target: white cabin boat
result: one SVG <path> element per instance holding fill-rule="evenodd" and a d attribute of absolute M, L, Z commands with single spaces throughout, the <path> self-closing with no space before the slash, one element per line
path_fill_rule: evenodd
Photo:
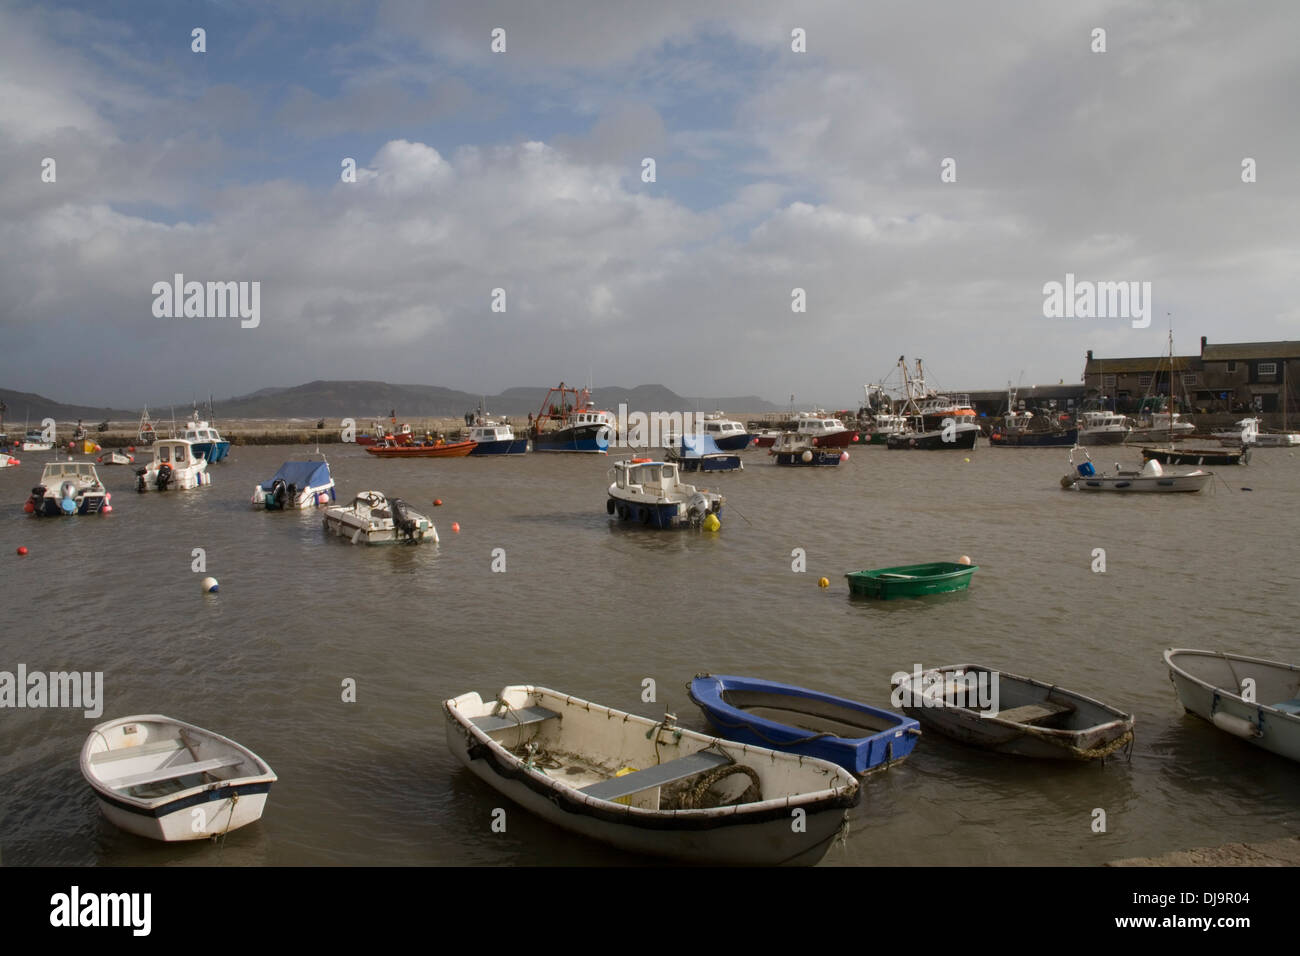
<path fill-rule="evenodd" d="M 1060 479 L 1061 488 L 1093 492 L 1195 493 L 1200 491 L 1214 478 L 1214 473 L 1201 470 L 1183 473 L 1167 473 L 1159 461 L 1150 458 L 1141 470 L 1125 470 L 1116 465 L 1116 471 L 1109 473 L 1098 473 L 1086 450 L 1076 445 L 1069 457 L 1072 470 Z M 1075 465 L 1075 452 L 1082 452 L 1086 460 Z"/>
<path fill-rule="evenodd" d="M 1090 446 L 1112 444 L 1119 444 L 1125 441 L 1131 430 L 1131 424 L 1126 416 L 1115 412 L 1100 410 L 1088 410 L 1080 413 L 1078 417 L 1078 434 L 1079 444 Z"/>
<path fill-rule="evenodd" d="M 851 431 L 838 419 L 828 416 L 823 412 L 816 413 L 802 413 L 797 416 L 795 433 L 799 438 L 817 447 L 844 447 L 852 443 L 855 433 Z"/>
<path fill-rule="evenodd" d="M 1140 443 L 1177 440 L 1188 436 L 1195 431 L 1195 426 L 1191 422 L 1183 420 L 1180 413 L 1155 412 L 1134 421 L 1132 429 L 1125 440 L 1132 443 Z"/>
<path fill-rule="evenodd" d="M 275 774 L 264 760 L 247 748 L 223 736 L 163 715 L 145 714 L 106 721 L 93 728 L 80 753 L 80 770 L 95 794 L 105 818 L 122 829 L 142 837 L 169 842 L 205 839 L 230 832 L 261 819 Z"/>
<path fill-rule="evenodd" d="M 425 541 L 439 542 L 439 536 L 431 519 L 410 509 L 401 498 L 388 499 L 378 491 L 365 491 L 358 494 L 350 505 L 332 507 L 325 510 L 323 521 L 326 530 L 348 539 L 355 544 L 380 544 L 400 542 L 419 543 Z"/>
<path fill-rule="evenodd" d="M 703 434 L 712 439 L 721 451 L 736 451 L 745 449 L 751 442 L 753 438 L 742 423 L 724 417 L 720 410 L 703 417 Z"/>
<path fill-rule="evenodd" d="M 56 461 L 45 464 L 39 485 L 34 487 L 24 510 L 37 516 L 79 515 L 111 512 L 111 496 L 99 478 L 92 462 L 76 461 Z"/>
<path fill-rule="evenodd" d="M 1282 431 L 1277 433 L 1264 432 L 1260 430 L 1261 420 L 1257 418 L 1248 418 L 1236 422 L 1233 430 L 1213 431 L 1212 436 L 1220 441 L 1222 445 L 1232 447 L 1246 446 L 1263 447 L 1289 447 L 1300 446 L 1300 433 Z"/>
<path fill-rule="evenodd" d="M 637 459 L 616 462 L 611 471 L 616 480 L 608 487 L 607 513 L 622 520 L 662 529 L 700 526 L 709 516 L 720 514 L 725 500 L 722 495 L 701 490 L 692 485 L 681 482 L 677 463 Z"/>
<path fill-rule="evenodd" d="M 1300 666 L 1238 655 L 1201 650 L 1169 649 L 1163 655 L 1176 691 L 1185 710 L 1256 746 L 1292 760 L 1300 761 Z"/>
<path fill-rule="evenodd" d="M 150 491 L 187 490 L 211 484 L 212 476 L 207 471 L 207 461 L 202 455 L 197 453 L 189 441 L 174 439 L 156 439 L 151 448 L 154 458 L 145 468 L 137 470 L 138 479 L 137 490 L 142 493 Z"/>
<path fill-rule="evenodd" d="M 657 721 L 604 707 L 544 687 L 507 686 L 491 701 L 470 692 L 443 702 L 448 746 L 454 756 L 484 782 L 529 811 L 570 832 L 625 850 L 698 863 L 724 865 L 813 865 L 823 857 L 841 831 L 849 809 L 860 801 L 860 786 L 849 771 L 826 761 L 722 740 L 677 727 L 668 719 Z M 802 828 L 791 824 L 796 809 L 804 810 Z"/>
<path fill-rule="evenodd" d="M 282 464 L 273 476 L 255 487 L 251 500 L 252 507 L 267 510 L 295 510 L 327 505 L 335 500 L 335 483 L 330 473 L 328 461 L 288 461 Z"/>

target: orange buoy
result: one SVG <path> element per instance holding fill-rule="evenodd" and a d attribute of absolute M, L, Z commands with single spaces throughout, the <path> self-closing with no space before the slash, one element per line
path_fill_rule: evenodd
<path fill-rule="evenodd" d="M 19 556 L 23 556 L 28 554 L 28 549 L 24 546 L 19 546 L 16 552 Z"/>
<path fill-rule="evenodd" d="M 436 506 L 441 506 L 442 504 L 442 500 L 436 497 L 433 501 L 433 505 Z"/>
<path fill-rule="evenodd" d="M 453 533 L 459 533 L 460 529 L 459 523 L 453 522 L 451 526 Z"/>

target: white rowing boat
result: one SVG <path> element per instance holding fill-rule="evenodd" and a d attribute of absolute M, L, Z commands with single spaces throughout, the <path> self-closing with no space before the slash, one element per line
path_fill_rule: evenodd
<path fill-rule="evenodd" d="M 117 826 L 139 836 L 168 842 L 201 839 L 235 830 L 261 818 L 271 785 L 277 778 L 267 763 L 247 748 L 219 734 L 162 715 L 150 714 L 111 719 L 92 728 L 80 754 L 80 770 L 94 791 L 105 817 Z"/>
<path fill-rule="evenodd" d="M 734 865 L 815 864 L 824 856 L 861 796 L 857 781 L 846 770 L 826 761 L 723 740 L 677 727 L 670 720 L 656 721 L 607 708 L 545 688 L 521 685 L 505 687 L 495 701 L 471 692 L 443 702 L 447 741 L 452 753 L 477 776 L 527 810 L 566 830 L 629 851 L 700 863 Z"/>
<path fill-rule="evenodd" d="M 1213 724 L 1221 730 L 1242 738 L 1268 751 L 1300 762 L 1300 666 L 1244 656 L 1203 650 L 1169 649 L 1164 654 L 1171 681 L 1185 710 Z"/>

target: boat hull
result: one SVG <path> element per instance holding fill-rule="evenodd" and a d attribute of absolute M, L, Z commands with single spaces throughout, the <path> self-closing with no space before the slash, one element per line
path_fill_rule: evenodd
<path fill-rule="evenodd" d="M 1300 693 L 1300 666 L 1243 656 L 1185 649 L 1170 649 L 1163 655 L 1178 697 L 1186 711 L 1262 749 L 1294 761 L 1300 761 Z M 1239 682 L 1247 678 L 1255 680 L 1255 703 L 1244 700 Z"/>
<path fill-rule="evenodd" d="M 194 442 L 192 446 L 195 453 L 203 456 L 206 461 L 210 464 L 222 461 L 227 457 L 230 449 L 230 442 L 223 440 L 217 441 L 208 441 Z"/>
<path fill-rule="evenodd" d="M 686 504 L 677 502 L 655 503 L 621 498 L 610 494 L 607 500 L 607 513 L 614 516 L 621 522 L 661 530 L 671 530 L 692 527 L 695 523 L 688 512 Z M 710 513 L 720 516 L 723 504 L 719 503 Z"/>
<path fill-rule="evenodd" d="M 833 762 L 859 777 L 903 761 L 912 751 L 920 734 L 918 722 L 887 710 L 792 685 L 735 676 L 699 675 L 690 683 L 689 696 L 715 730 L 724 738 Z M 755 714 L 744 708 L 759 708 L 784 714 L 781 722 Z M 869 733 L 852 736 L 841 736 L 824 728 L 855 728 Z"/>
<path fill-rule="evenodd" d="M 44 517 L 71 516 L 75 515 L 98 514 L 102 513 L 107 500 L 105 492 L 95 492 L 77 495 L 73 500 L 75 504 L 75 510 L 70 512 L 64 510 L 59 497 L 49 495 L 43 496 L 33 512 L 33 516 Z"/>
<path fill-rule="evenodd" d="M 901 433 L 888 436 L 886 444 L 890 450 L 967 450 L 974 448 L 979 429 L 975 424 L 959 423 L 951 434 L 951 440 L 945 440 L 945 435 L 949 434 L 946 429 L 941 429 L 923 432 Z"/>
<path fill-rule="evenodd" d="M 1129 435 L 1128 430 L 1117 430 L 1093 431 L 1081 429 L 1078 436 L 1078 444 L 1086 446 L 1101 446 L 1122 444 Z"/>
<path fill-rule="evenodd" d="M 807 449 L 807 453 L 811 456 L 808 460 L 804 460 L 805 451 L 781 451 L 774 454 L 776 464 L 784 466 L 803 467 L 834 467 L 839 465 L 841 461 L 841 452 L 837 449 Z"/>
<path fill-rule="evenodd" d="M 740 451 L 746 449 L 753 440 L 755 436 L 747 433 L 742 433 L 714 439 L 718 448 L 724 451 Z"/>
<path fill-rule="evenodd" d="M 447 458 L 466 457 L 473 452 L 478 443 L 470 441 L 437 445 L 427 445 L 365 446 L 364 450 L 370 455 L 381 458 Z"/>
<path fill-rule="evenodd" d="M 529 441 L 526 437 L 483 442 L 478 442 L 476 447 L 469 453 L 473 456 L 506 455 L 518 455 L 527 453 Z"/>
<path fill-rule="evenodd" d="M 534 434 L 532 438 L 534 452 L 561 452 L 606 454 L 611 440 L 609 425 L 587 424 L 579 426 L 572 426 L 552 431 L 547 431 Z"/>
<path fill-rule="evenodd" d="M 739 456 L 729 455 L 727 456 L 708 456 L 701 458 L 680 458 L 674 459 L 679 466 L 682 472 L 718 472 L 739 470 L 744 468 Z"/>
<path fill-rule="evenodd" d="M 1155 460 L 1168 465 L 1199 466 L 1244 465 L 1249 463 L 1249 449 L 1241 449 L 1230 451 L 1224 451 L 1216 449 L 1164 449 L 1144 447 L 1142 451 L 1143 460 Z"/>
<path fill-rule="evenodd" d="M 1010 433 L 994 431 L 989 439 L 991 446 L 1016 447 L 1071 447 L 1078 443 L 1078 429 L 1071 429 L 1063 432 L 1034 432 Z"/>
<path fill-rule="evenodd" d="M 978 566 L 941 562 L 846 573 L 851 594 L 884 600 L 915 597 L 966 590 Z"/>
<path fill-rule="evenodd" d="M 654 766 L 654 751 L 647 761 L 627 755 L 634 749 L 644 751 L 653 735 L 662 762 L 710 749 L 758 772 L 766 790 L 776 790 L 777 775 L 808 782 L 806 791 L 747 803 L 702 809 L 658 810 L 659 793 L 650 794 L 656 809 L 593 797 L 564 782 L 568 775 L 552 775 L 528 767 L 523 760 L 471 723 L 468 714 L 485 709 L 477 693 L 444 701 L 447 746 L 455 758 L 485 783 L 528 811 L 569 832 L 628 852 L 715 865 L 814 865 L 825 855 L 847 820 L 846 811 L 860 801 L 860 788 L 849 774 L 833 764 L 723 741 L 683 729 L 663 730 L 661 724 L 541 688 L 508 687 L 498 696 L 509 699 L 527 691 L 530 699 L 558 714 L 562 737 L 553 746 L 564 748 L 571 737 L 618 750 L 619 763 L 636 760 L 635 766 Z M 503 730 L 502 739 L 516 749 L 529 728 Z M 791 825 L 795 809 L 803 810 L 803 833 Z M 547 750 L 553 745 L 539 734 L 531 738 Z"/>
<path fill-rule="evenodd" d="M 1143 493 L 1195 493 L 1201 491 L 1213 477 L 1213 473 L 1176 476 L 1165 475 L 1156 477 L 1139 475 L 1131 476 L 1109 476 L 1077 477 L 1073 478 L 1073 486 L 1076 490 L 1088 492 Z"/>

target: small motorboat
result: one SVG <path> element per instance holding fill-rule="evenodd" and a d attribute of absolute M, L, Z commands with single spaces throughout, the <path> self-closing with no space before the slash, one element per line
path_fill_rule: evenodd
<path fill-rule="evenodd" d="M 21 463 L 20 459 L 13 457 L 6 453 L 0 451 L 0 468 L 13 467 L 19 466 Z"/>
<path fill-rule="evenodd" d="M 1098 473 L 1086 449 L 1076 445 L 1068 456 L 1072 471 L 1060 479 L 1062 489 L 1095 492 L 1194 493 L 1202 490 L 1214 477 L 1214 473 L 1200 470 L 1179 474 L 1166 474 L 1158 461 L 1148 460 L 1142 470 L 1124 470 L 1117 464 L 1113 473 Z M 1081 451 L 1086 460 L 1076 465 L 1074 455 Z"/>
<path fill-rule="evenodd" d="M 1221 445 L 1230 447 L 1243 446 L 1266 447 L 1292 447 L 1300 445 L 1300 433 L 1284 431 L 1276 432 L 1268 432 L 1261 430 L 1262 420 L 1258 418 L 1249 418 L 1238 421 L 1234 426 L 1236 430 L 1218 431 L 1212 433 L 1212 437 L 1219 439 Z"/>
<path fill-rule="evenodd" d="M 668 450 L 667 459 L 676 463 L 683 472 L 709 472 L 743 470 L 743 464 L 739 454 L 727 454 L 709 434 L 682 434 L 679 447 Z"/>
<path fill-rule="evenodd" d="M 922 564 L 872 569 L 846 573 L 851 594 L 884 600 L 966 590 L 978 566 L 968 563 L 933 562 Z"/>
<path fill-rule="evenodd" d="M 892 702 L 927 728 L 963 742 L 995 751 L 1029 757 L 1080 760 L 1103 758 L 1132 743 L 1134 718 L 1099 701 L 1053 685 L 976 665 L 952 665 L 928 671 L 896 674 Z"/>
<path fill-rule="evenodd" d="M 182 438 L 190 442 L 195 453 L 202 456 L 210 464 L 218 463 L 227 457 L 231 444 L 228 440 L 223 439 L 218 430 L 207 421 L 198 419 L 198 409 L 195 409 L 190 421 L 185 422 Z"/>
<path fill-rule="evenodd" d="M 96 459 L 100 464 L 107 465 L 128 465 L 134 463 L 134 457 L 117 451 L 106 451 Z"/>
<path fill-rule="evenodd" d="M 487 419 L 480 419 L 470 427 L 469 439 L 475 443 L 468 454 L 479 457 L 491 455 L 515 455 L 527 453 L 530 440 L 526 437 L 516 438 L 512 426 Z"/>
<path fill-rule="evenodd" d="M 111 496 L 99 478 L 92 462 L 58 461 L 45 464 L 39 485 L 34 487 L 24 509 L 27 513 L 40 516 L 78 515 L 108 513 L 112 511 Z"/>
<path fill-rule="evenodd" d="M 388 442 L 364 446 L 367 453 L 380 458 L 449 458 L 469 456 L 475 449 L 478 443 L 472 440 L 453 442 L 438 440 L 433 442 L 401 444 Z"/>
<path fill-rule="evenodd" d="M 1186 711 L 1211 723 L 1222 730 L 1278 755 L 1300 762 L 1300 666 L 1221 652 L 1185 649 L 1168 649 L 1163 656 L 1182 706 Z"/>
<path fill-rule="evenodd" d="M 172 489 L 187 490 L 212 484 L 212 476 L 207 471 L 207 461 L 202 455 L 196 454 L 189 441 L 182 439 L 156 439 L 152 445 L 153 459 L 145 468 L 137 469 L 137 491 L 141 493 L 152 491 L 165 492 Z"/>
<path fill-rule="evenodd" d="M 846 770 L 830 762 L 714 738 L 678 727 L 671 714 L 658 721 L 608 708 L 546 688 L 524 685 L 505 687 L 494 701 L 472 692 L 444 701 L 447 743 L 453 755 L 483 781 L 529 811 L 568 831 L 628 851 L 711 865 L 813 865 L 823 857 L 844 826 L 848 811 L 861 800 L 859 782 Z"/>
<path fill-rule="evenodd" d="M 748 447 L 754 438 L 740 422 L 726 418 L 720 410 L 705 416 L 703 420 L 703 435 L 715 442 L 719 451 L 741 451 Z"/>
<path fill-rule="evenodd" d="M 288 461 L 282 464 L 275 474 L 269 479 L 256 486 L 250 503 L 256 508 L 270 510 L 303 509 L 326 505 L 336 500 L 334 481 L 330 473 L 328 461 Z"/>
<path fill-rule="evenodd" d="M 156 713 L 118 718 L 93 727 L 80 753 L 80 770 L 94 792 L 105 817 L 121 829 L 142 837 L 169 842 L 204 839 L 224 834 L 257 821 L 262 815 L 271 786 L 278 778 L 267 763 L 249 749 L 219 734 Z"/>
<path fill-rule="evenodd" d="M 701 527 L 711 516 L 716 522 L 725 501 L 724 497 L 681 482 L 676 463 L 646 459 L 631 459 L 616 462 L 610 472 L 616 480 L 607 487 L 607 513 L 621 520 L 659 529 L 673 529 L 687 527 Z"/>
<path fill-rule="evenodd" d="M 699 707 L 711 726 L 724 738 L 830 761 L 859 776 L 888 767 L 907 758 L 921 732 L 916 720 L 880 708 L 788 684 L 736 676 L 700 674 L 688 685 L 690 699 Z"/>
<path fill-rule="evenodd" d="M 837 467 L 842 460 L 843 453 L 840 446 L 826 447 L 815 447 L 806 439 L 793 432 L 785 432 L 769 450 L 769 455 L 774 456 L 777 465 L 800 467 Z"/>
<path fill-rule="evenodd" d="M 52 450 L 54 446 L 54 441 L 46 439 L 40 430 L 29 430 L 25 435 L 23 440 L 18 446 L 18 450 L 26 452 L 31 451 L 48 451 Z"/>
<path fill-rule="evenodd" d="M 431 519 L 414 511 L 400 498 L 387 499 L 381 492 L 365 491 L 358 494 L 350 505 L 330 507 L 325 510 L 323 521 L 325 529 L 346 538 L 355 544 L 418 543 L 425 541 L 439 542 L 438 534 Z"/>
<path fill-rule="evenodd" d="M 1247 445 L 1235 450 L 1195 448 L 1162 448 L 1142 447 L 1141 452 L 1145 461 L 1155 460 L 1163 465 L 1188 466 L 1214 466 L 1247 465 L 1250 459 L 1250 450 Z"/>

